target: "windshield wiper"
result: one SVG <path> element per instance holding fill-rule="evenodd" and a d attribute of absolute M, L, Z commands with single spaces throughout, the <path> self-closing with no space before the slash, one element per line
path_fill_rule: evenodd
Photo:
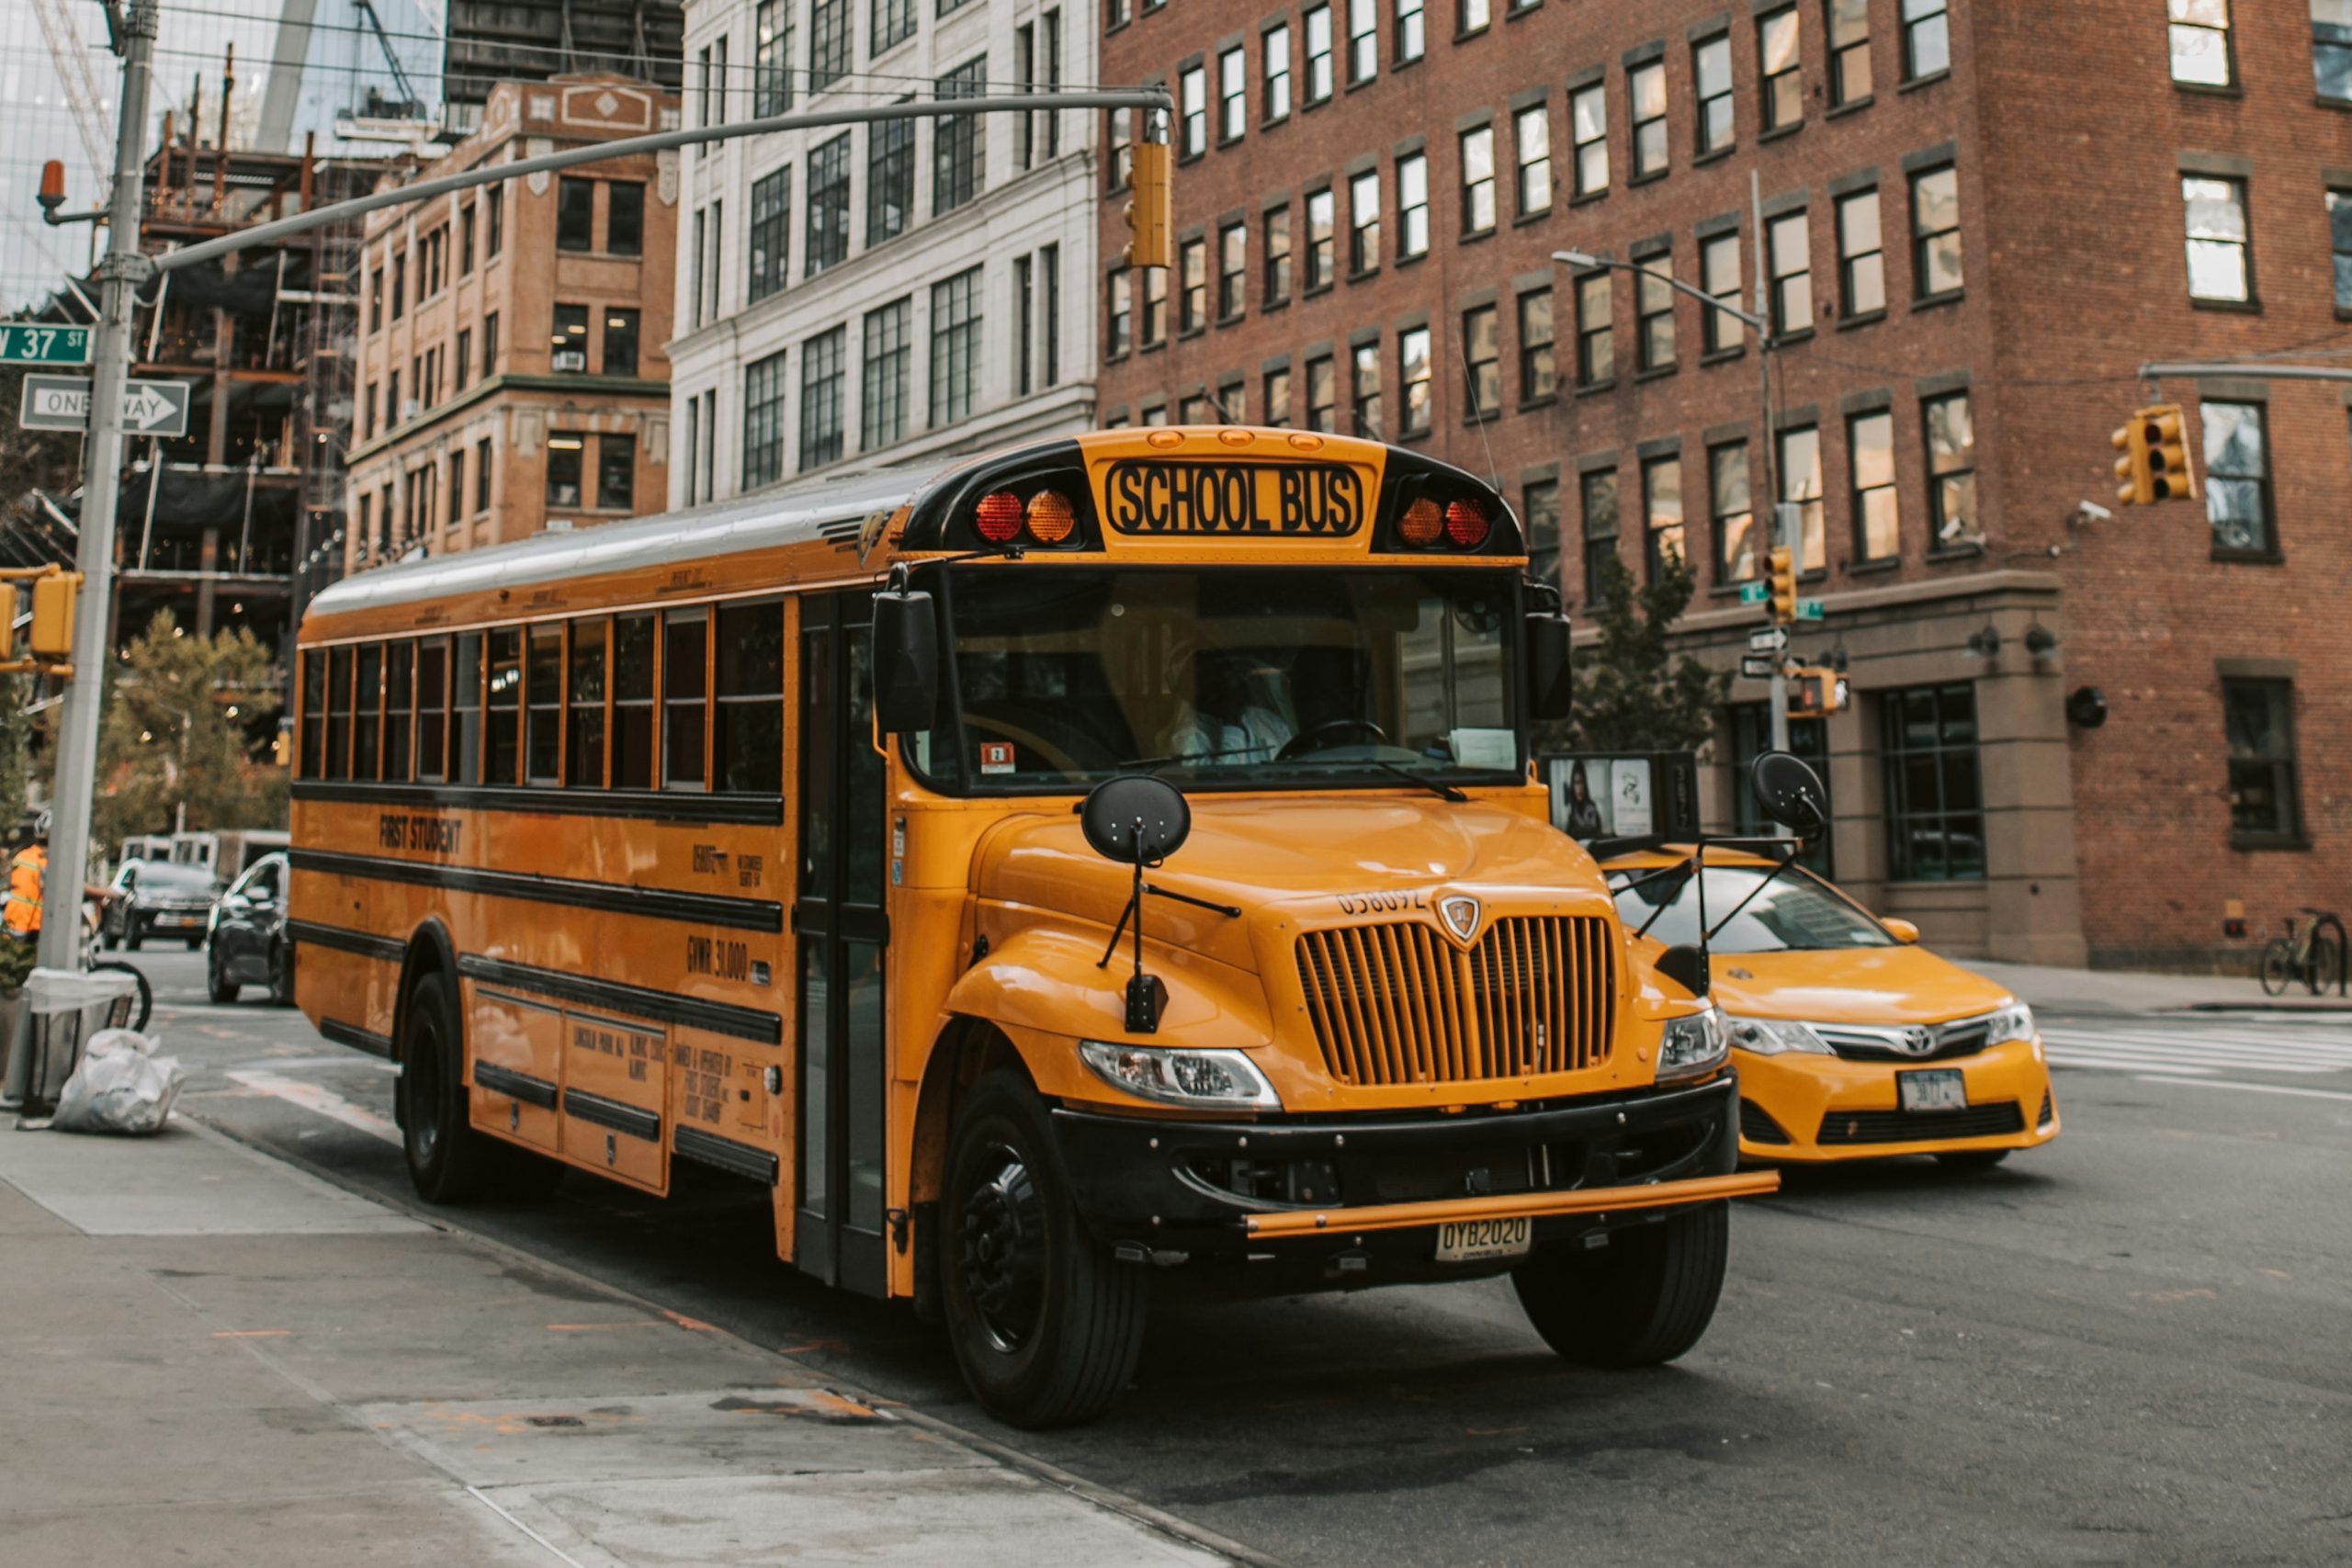
<path fill-rule="evenodd" d="M 1406 782 L 1427 789 L 1442 798 L 1454 803 L 1466 802 L 1469 797 L 1457 786 L 1414 773 L 1401 764 L 1382 759 L 1365 758 L 1352 760 L 1377 768 Z"/>
<path fill-rule="evenodd" d="M 1172 754 L 1124 761 L 1113 765 L 1113 772 L 1119 773 L 1140 769 L 1152 770 L 1176 763 L 1203 761 L 1237 756 L 1245 756 L 1262 751 L 1267 748 L 1261 745 L 1216 750 Z"/>

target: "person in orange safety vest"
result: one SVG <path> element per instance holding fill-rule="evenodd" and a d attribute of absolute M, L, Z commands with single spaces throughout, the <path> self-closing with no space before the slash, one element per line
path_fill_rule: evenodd
<path fill-rule="evenodd" d="M 4 911 L 0 915 L 8 936 L 27 940 L 37 938 L 41 927 L 43 886 L 48 863 L 45 836 L 35 833 L 10 860 Z"/>

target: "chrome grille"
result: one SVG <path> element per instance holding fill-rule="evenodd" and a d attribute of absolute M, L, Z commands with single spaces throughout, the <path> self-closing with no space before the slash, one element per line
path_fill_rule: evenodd
<path fill-rule="evenodd" d="M 1307 1011 L 1333 1079 L 1356 1087 L 1479 1081 L 1580 1069 L 1609 1060 L 1617 996 L 1609 922 L 1600 917 L 1523 917 L 1498 919 L 1466 953 L 1428 924 L 1403 922 L 1306 932 L 1295 952 Z"/>

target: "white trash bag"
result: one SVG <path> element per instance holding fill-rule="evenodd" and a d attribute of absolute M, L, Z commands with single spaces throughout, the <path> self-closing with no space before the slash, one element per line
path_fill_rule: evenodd
<path fill-rule="evenodd" d="M 90 1134 L 150 1134 L 162 1130 L 186 1077 L 176 1057 L 154 1055 L 160 1038 L 120 1027 L 99 1031 L 86 1043 L 81 1061 L 61 1090 L 51 1123 L 52 1130 Z"/>

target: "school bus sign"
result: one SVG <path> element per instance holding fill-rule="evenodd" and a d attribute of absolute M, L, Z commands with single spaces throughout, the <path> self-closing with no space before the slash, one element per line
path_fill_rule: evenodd
<path fill-rule="evenodd" d="M 93 329 L 86 326 L 63 326 L 27 322 L 0 322 L 0 363 L 12 364 L 83 366 L 91 360 Z"/>

